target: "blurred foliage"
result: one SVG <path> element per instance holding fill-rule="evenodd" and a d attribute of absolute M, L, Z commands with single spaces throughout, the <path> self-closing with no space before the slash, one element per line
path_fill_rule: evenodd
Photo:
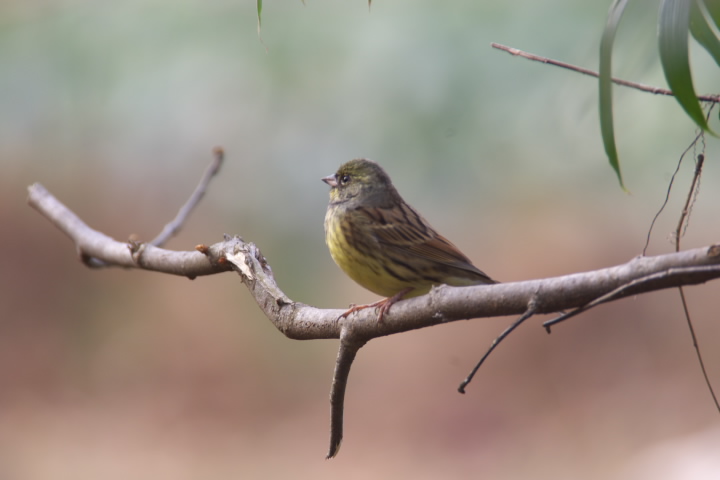
<path fill-rule="evenodd" d="M 186 249 L 236 233 L 259 245 L 284 290 L 292 299 L 327 308 L 377 299 L 345 277 L 332 262 L 322 239 L 327 187 L 319 180 L 351 157 L 368 156 L 385 166 L 402 194 L 485 271 L 503 281 L 559 275 L 623 262 L 639 253 L 679 155 L 695 135 L 674 101 L 626 90 L 616 91 L 615 118 L 619 147 L 630 160 L 623 170 L 634 196 L 618 193 L 598 135 L 597 84 L 591 79 L 515 58 L 489 48 L 492 40 L 590 68 L 596 64 L 607 4 L 595 0 L 404 2 L 354 2 L 286 0 L 263 3 L 262 43 L 258 40 L 256 3 L 224 0 L 132 0 L 125 2 L 57 0 L 50 2 L 0 2 L 0 239 L 6 255 L 0 268 L 0 477 L 9 479 L 332 478 L 367 477 L 467 478 L 481 472 L 489 478 L 617 478 L 666 444 L 677 454 L 691 438 L 711 446 L 715 413 L 706 394 L 675 296 L 669 291 L 604 307 L 548 335 L 532 321 L 493 355 L 464 397 L 456 393 L 457 384 L 508 319 L 477 320 L 378 339 L 360 351 L 348 388 L 346 436 L 339 458 L 326 463 L 329 388 L 337 342 L 299 342 L 286 339 L 265 319 L 237 278 L 229 274 L 191 280 L 135 271 L 90 271 L 80 264 L 69 241 L 23 202 L 26 186 L 38 180 L 91 226 L 117 238 L 152 238 L 190 194 L 217 144 L 226 148 L 226 163 L 196 212 L 169 248 Z M 617 42 L 635 47 L 615 50 L 614 67 L 620 77 L 662 85 L 663 75 L 652 36 L 656 21 L 629 5 L 635 28 L 619 28 Z M 715 145 L 709 143 L 704 184 L 683 246 L 700 246 L 718 237 Z M 711 366 L 720 364 L 717 287 L 709 285 L 690 290 L 697 330 Z M 673 230 L 683 197 L 673 198 L 656 227 L 650 253 L 673 249 L 663 233 Z M 696 82 L 714 87 L 718 79 L 700 63 Z M 679 186 L 693 173 L 688 165 L 675 180 Z M 674 455 L 664 454 L 653 465 L 665 465 Z"/>
<path fill-rule="evenodd" d="M 670 89 L 690 119 L 702 129 L 717 136 L 707 123 L 705 114 L 695 91 L 691 70 L 689 37 L 690 33 L 720 66 L 720 39 L 716 30 L 720 24 L 720 3 L 715 0 L 661 0 L 657 28 L 658 50 L 663 71 Z M 599 84 L 601 129 L 604 146 L 611 165 L 624 189 L 614 132 L 612 106 L 612 50 L 616 32 L 629 0 L 614 0 L 607 18 L 607 24 L 603 32 L 600 50 L 600 80 Z M 647 1 L 639 0 L 637 3 L 646 5 Z M 720 94 L 714 90 L 715 97 Z"/>

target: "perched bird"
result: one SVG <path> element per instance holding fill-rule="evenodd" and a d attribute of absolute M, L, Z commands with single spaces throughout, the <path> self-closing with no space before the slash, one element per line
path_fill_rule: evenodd
<path fill-rule="evenodd" d="M 368 159 L 354 159 L 342 165 L 335 174 L 321 179 L 331 187 L 329 203 L 325 218 L 325 238 L 333 260 L 351 278 L 366 289 L 387 298 L 369 305 L 353 306 L 341 316 L 346 316 L 358 310 L 379 306 L 378 323 L 382 323 L 383 314 L 398 300 L 428 293 L 433 285 L 465 286 L 497 283 L 479 269 L 452 243 L 434 230 L 418 212 L 405 202 L 393 185 L 390 178 L 380 165 Z"/>

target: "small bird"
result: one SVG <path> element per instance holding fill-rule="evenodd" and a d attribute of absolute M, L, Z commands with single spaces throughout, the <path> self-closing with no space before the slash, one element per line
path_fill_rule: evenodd
<path fill-rule="evenodd" d="M 329 195 L 330 199 L 324 222 L 326 242 L 333 260 L 346 274 L 363 287 L 386 298 L 368 305 L 353 306 L 340 317 L 345 317 L 361 309 L 379 307 L 377 323 L 382 323 L 383 316 L 396 301 L 428 293 L 433 285 L 465 286 L 498 283 L 476 267 L 458 248 L 432 228 L 418 212 L 404 201 L 381 166 L 369 159 L 353 159 L 342 165 L 335 174 L 321 179 L 331 187 Z"/>

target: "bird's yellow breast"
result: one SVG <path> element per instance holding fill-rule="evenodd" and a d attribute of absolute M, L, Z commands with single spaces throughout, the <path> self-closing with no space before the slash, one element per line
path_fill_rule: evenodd
<path fill-rule="evenodd" d="M 416 288 L 404 297 L 420 295 L 429 291 L 430 285 L 423 285 L 418 287 L 417 282 L 409 282 L 406 275 L 397 275 L 397 267 L 392 275 L 383 264 L 383 256 L 379 250 L 380 246 L 374 239 L 368 237 L 358 238 L 354 237 L 352 233 L 353 226 L 348 218 L 343 217 L 348 213 L 335 211 L 338 207 L 330 207 L 326 215 L 325 222 L 325 237 L 331 255 L 336 264 L 350 277 L 358 284 L 378 295 L 389 297 L 408 287 Z"/>

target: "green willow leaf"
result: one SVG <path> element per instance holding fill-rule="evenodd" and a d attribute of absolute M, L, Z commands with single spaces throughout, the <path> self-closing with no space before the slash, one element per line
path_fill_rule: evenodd
<path fill-rule="evenodd" d="M 692 83 L 692 76 L 689 61 L 689 35 L 691 3 L 695 0 L 661 0 L 658 30 L 659 53 L 662 66 L 666 79 L 677 100 L 688 115 L 700 128 L 714 134 L 709 128 Z"/>
<path fill-rule="evenodd" d="M 690 14 L 690 30 L 693 36 L 708 52 L 713 58 L 718 65 L 720 65 L 720 41 L 706 19 L 699 5 L 700 0 L 692 2 Z M 720 2 L 714 1 L 713 4 L 720 4 Z"/>
<path fill-rule="evenodd" d="M 261 26 L 262 4 L 262 0 L 257 0 L 257 4 L 256 2 L 257 8 L 258 30 L 259 33 Z"/>
<path fill-rule="evenodd" d="M 621 187 L 626 190 L 623 183 L 615 140 L 612 104 L 612 48 L 619 23 L 628 0 L 615 0 L 611 6 L 609 11 L 606 25 L 602 35 L 600 48 L 599 83 L 599 106 L 601 133 L 605 150 L 610 164 L 616 173 Z"/>
<path fill-rule="evenodd" d="M 711 18 L 715 24 L 716 28 L 720 29 L 720 1 L 716 0 L 697 0 L 702 2 Z"/>
<path fill-rule="evenodd" d="M 697 3 L 693 2 L 691 7 L 690 16 L 690 31 L 693 36 L 708 52 L 714 59 L 717 64 L 720 65 L 720 42 L 705 18 Z"/>

